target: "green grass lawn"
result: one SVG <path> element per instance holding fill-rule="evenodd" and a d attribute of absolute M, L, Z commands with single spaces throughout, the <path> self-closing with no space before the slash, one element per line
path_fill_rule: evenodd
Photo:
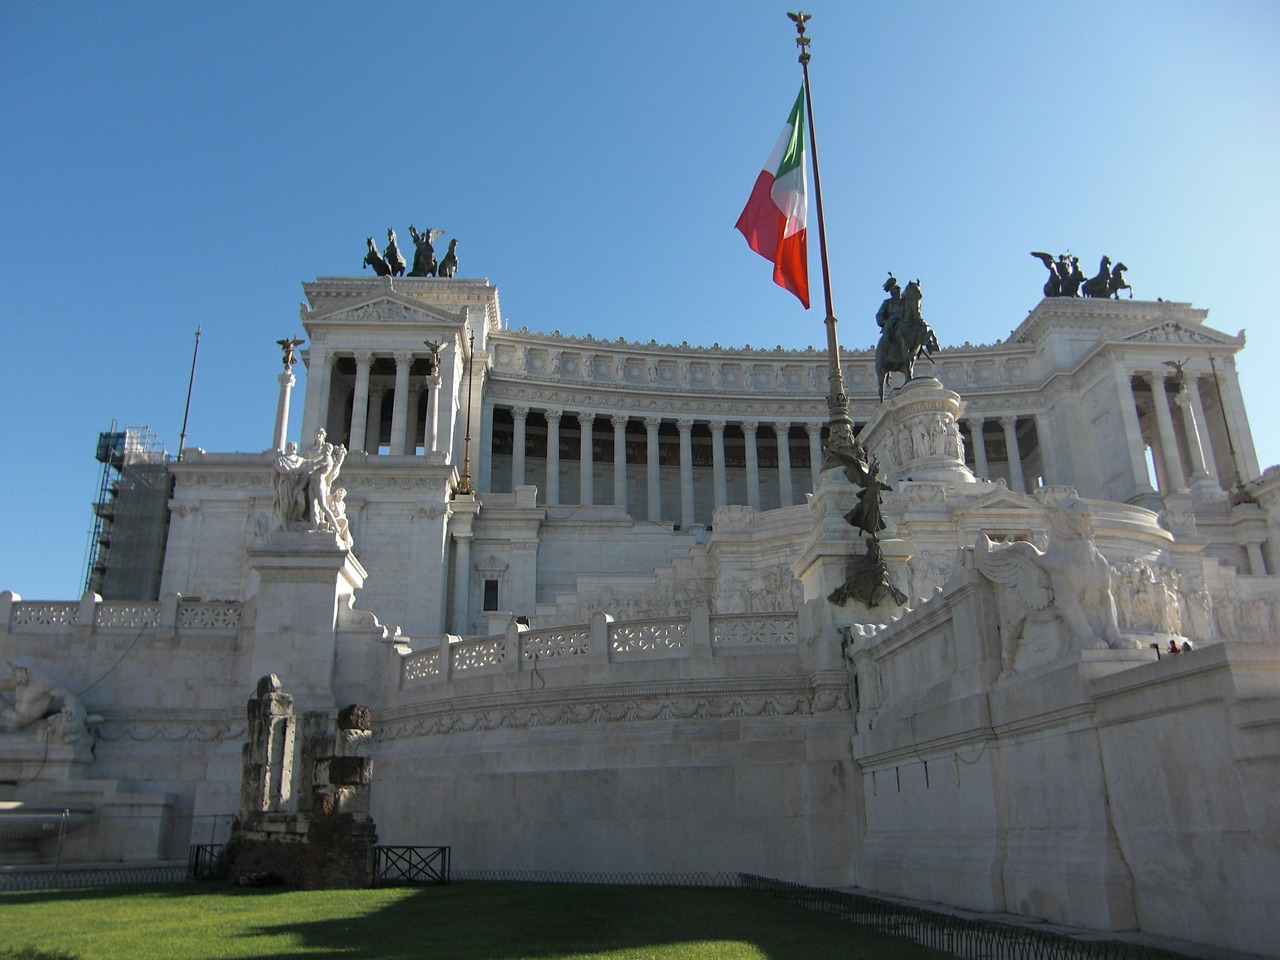
<path fill-rule="evenodd" d="M 807 960 L 829 958 L 925 960 L 942 954 L 751 892 L 733 889 L 466 883 L 440 887 L 308 892 L 211 884 L 102 888 L 54 892 L 0 894 L 0 960 L 210 960 L 214 958 L 290 958 L 337 957 L 375 960 L 520 960 Z"/>

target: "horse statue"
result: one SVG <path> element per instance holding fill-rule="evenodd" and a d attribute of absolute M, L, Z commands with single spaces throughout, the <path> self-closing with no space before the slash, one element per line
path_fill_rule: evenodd
<path fill-rule="evenodd" d="M 1124 276 L 1124 272 L 1129 268 L 1121 261 L 1113 267 L 1108 287 L 1109 292 L 1115 299 L 1119 299 L 1119 292 L 1122 290 L 1129 290 L 1129 299 L 1133 299 L 1133 289 L 1127 282 Z"/>
<path fill-rule="evenodd" d="M 1119 291 L 1126 289 L 1130 291 L 1129 298 L 1133 298 L 1132 287 L 1125 281 L 1124 272 L 1129 268 L 1123 263 L 1117 263 L 1113 269 L 1110 257 L 1102 256 L 1098 274 L 1086 281 L 1083 288 L 1084 297 L 1101 298 L 1113 297 L 1119 300 Z"/>
<path fill-rule="evenodd" d="M 372 266 L 377 276 L 391 276 L 392 270 L 386 261 L 378 251 L 375 245 L 372 237 L 367 237 L 367 243 L 368 251 L 361 266 L 366 267 Z"/>
<path fill-rule="evenodd" d="M 406 262 L 399 250 L 397 240 L 394 229 L 387 229 L 388 243 L 383 253 L 383 258 L 390 269 L 392 276 L 403 276 L 406 268 Z"/>
<path fill-rule="evenodd" d="M 876 348 L 875 367 L 880 401 L 884 400 L 884 391 L 890 372 L 900 372 L 909 381 L 913 378 L 915 362 L 922 356 L 933 362 L 931 354 L 940 348 L 935 334 L 922 316 L 921 309 L 922 291 L 918 280 L 910 281 L 900 297 L 896 293 L 897 283 L 891 276 L 884 287 L 892 294 L 882 305 L 876 320 L 881 324 L 882 333 Z"/>
<path fill-rule="evenodd" d="M 438 269 L 438 276 L 445 278 L 452 278 L 455 274 L 458 267 L 458 259 L 456 254 L 457 238 L 449 240 L 449 245 L 446 254 L 439 264 Z"/>
<path fill-rule="evenodd" d="M 413 267 L 408 276 L 415 277 L 437 276 L 437 260 L 434 252 L 433 241 L 444 233 L 443 229 L 428 229 L 419 234 L 411 223 L 410 228 L 410 234 L 415 246 Z"/>
<path fill-rule="evenodd" d="M 1049 271 L 1049 277 L 1043 288 L 1043 294 L 1046 298 L 1061 297 L 1078 297 L 1080 286 L 1086 279 L 1079 267 L 1079 258 L 1064 253 L 1055 260 L 1052 255 L 1042 252 L 1032 252 L 1031 255 L 1041 261 Z"/>

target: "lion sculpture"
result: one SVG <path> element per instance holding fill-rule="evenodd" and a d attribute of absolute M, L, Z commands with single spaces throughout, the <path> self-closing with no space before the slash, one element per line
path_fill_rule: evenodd
<path fill-rule="evenodd" d="M 1092 517 L 1084 501 L 1074 496 L 1062 500 L 1054 510 L 1049 544 L 1045 552 L 1026 542 L 996 544 L 981 533 L 975 545 L 976 568 L 987 578 L 1000 586 L 999 607 L 1003 672 L 1016 672 L 1015 666 L 1029 624 L 1045 625 L 1060 621 L 1065 627 L 1068 649 L 1132 649 L 1141 646 L 1119 632 L 1110 565 L 1094 544 Z"/>

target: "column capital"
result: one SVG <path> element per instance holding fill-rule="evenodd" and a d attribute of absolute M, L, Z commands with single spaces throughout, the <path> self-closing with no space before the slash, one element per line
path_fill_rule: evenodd
<path fill-rule="evenodd" d="M 681 418 L 676 420 L 676 424 L 679 432 L 683 434 L 691 432 L 692 428 L 696 421 L 688 418 Z"/>
<path fill-rule="evenodd" d="M 1015 415 L 1003 415 L 999 417 L 999 421 L 1004 429 L 1009 430 L 1015 429 L 1018 417 Z"/>
<path fill-rule="evenodd" d="M 441 383 L 441 379 L 440 375 L 436 373 L 425 375 L 424 380 L 425 385 L 429 388 L 438 388 Z"/>
<path fill-rule="evenodd" d="M 577 412 L 577 418 L 581 426 L 585 428 L 590 426 L 593 424 L 597 414 L 593 412 Z"/>
<path fill-rule="evenodd" d="M 727 425 L 726 421 L 720 420 L 709 421 L 709 427 L 713 436 L 722 437 Z"/>
<path fill-rule="evenodd" d="M 822 429 L 825 424 L 820 422 L 805 422 L 803 425 L 806 432 L 810 437 L 816 436 L 820 437 Z"/>
<path fill-rule="evenodd" d="M 647 430 L 655 433 L 660 427 L 664 419 L 660 417 L 645 417 L 643 421 Z"/>
<path fill-rule="evenodd" d="M 398 368 L 412 363 L 414 356 L 413 351 L 407 350 L 393 352 L 393 357 Z"/>
<path fill-rule="evenodd" d="M 363 366 L 367 367 L 371 365 L 374 358 L 374 353 L 370 350 L 356 350 L 353 354 L 355 360 L 358 367 Z"/>
<path fill-rule="evenodd" d="M 789 435 L 792 424 L 790 421 L 777 421 L 773 423 L 775 433 L 780 436 Z"/>
<path fill-rule="evenodd" d="M 559 409 L 551 408 L 544 410 L 544 417 L 548 423 L 554 423 L 559 424 L 563 415 L 564 411 Z"/>
<path fill-rule="evenodd" d="M 526 406 L 515 406 L 510 409 L 514 420 L 526 420 L 530 409 Z"/>
<path fill-rule="evenodd" d="M 986 416 L 979 414 L 972 415 L 967 415 L 961 419 L 969 423 L 971 428 L 979 428 L 986 422 Z"/>
<path fill-rule="evenodd" d="M 625 431 L 627 425 L 630 419 L 627 415 L 618 414 L 610 416 L 610 421 L 615 431 Z"/>
<path fill-rule="evenodd" d="M 289 388 L 292 388 L 296 383 L 296 376 L 290 371 L 286 370 L 278 375 L 277 379 L 280 384 Z"/>
<path fill-rule="evenodd" d="M 759 425 L 757 421 L 751 420 L 740 421 L 741 428 L 745 436 L 753 436 L 755 435 Z"/>

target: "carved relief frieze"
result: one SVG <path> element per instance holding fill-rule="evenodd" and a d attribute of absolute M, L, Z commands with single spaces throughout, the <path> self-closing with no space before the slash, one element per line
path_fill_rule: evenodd
<path fill-rule="evenodd" d="M 1206 345 L 1219 346 L 1232 344 L 1232 339 L 1220 336 L 1212 336 L 1206 331 L 1190 328 L 1177 321 L 1168 321 L 1123 338 L 1123 342 L 1142 343 L 1166 343 Z"/>
<path fill-rule="evenodd" d="M 778 716 L 803 716 L 852 711 L 844 685 L 793 690 L 767 689 L 735 691 L 698 690 L 676 693 L 659 692 L 649 696 L 603 697 L 535 703 L 506 703 L 476 710 L 432 712 L 379 724 L 374 736 L 384 741 L 491 730 L 573 725 Z"/>
<path fill-rule="evenodd" d="M 134 717 L 126 719 L 109 715 L 95 728 L 100 739 L 109 742 L 125 741 L 138 742 L 167 742 L 232 743 L 244 740 L 246 728 L 243 721 L 210 717 L 199 719 L 159 714 L 153 717 Z"/>

